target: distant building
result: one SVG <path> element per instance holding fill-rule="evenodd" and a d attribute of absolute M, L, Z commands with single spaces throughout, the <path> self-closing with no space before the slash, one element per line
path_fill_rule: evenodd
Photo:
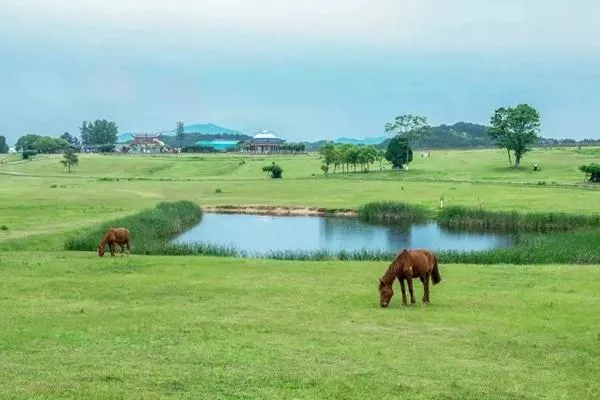
<path fill-rule="evenodd" d="M 271 132 L 266 130 L 264 130 L 257 134 L 251 139 L 244 142 L 242 148 L 242 152 L 253 153 L 278 153 L 282 144 L 285 143 L 285 139 L 281 139 Z"/>
<path fill-rule="evenodd" d="M 160 134 L 123 134 L 125 135 L 120 135 L 115 143 L 115 151 L 124 152 L 135 154 L 155 154 L 165 152 L 166 146 L 164 142 L 159 139 Z"/>
<path fill-rule="evenodd" d="M 243 142 L 235 140 L 201 140 L 194 143 L 196 148 L 196 149 L 202 151 L 203 149 L 207 151 L 225 152 L 230 151 L 236 151 Z"/>

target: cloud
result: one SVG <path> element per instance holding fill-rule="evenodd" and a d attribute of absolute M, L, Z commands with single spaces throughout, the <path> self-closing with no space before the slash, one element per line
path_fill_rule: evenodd
<path fill-rule="evenodd" d="M 600 30 L 595 17 L 600 11 L 600 3 L 593 0 L 562 2 L 549 2 L 542 0 L 304 0 L 291 1 L 271 0 L 102 0 L 53 0 L 20 0 L 16 2 L 0 4 L 0 14 L 5 16 L 4 30 L 16 35 L 31 37 L 64 37 L 96 43 L 116 40 L 150 45 L 158 43 L 194 47 L 232 45 L 232 40 L 261 47 L 261 40 L 269 43 L 304 42 L 325 45 L 329 43 L 392 49 L 419 49 L 425 51 L 517 50 L 521 49 L 546 50 L 600 49 L 597 39 Z"/>

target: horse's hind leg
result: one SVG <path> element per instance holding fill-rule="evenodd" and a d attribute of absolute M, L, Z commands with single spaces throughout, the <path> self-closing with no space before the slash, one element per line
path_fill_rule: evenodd
<path fill-rule="evenodd" d="M 123 243 L 119 243 L 120 249 L 121 247 L 121 251 L 120 253 L 121 257 L 122 257 L 124 253 L 124 249 L 125 247 Z"/>
<path fill-rule="evenodd" d="M 129 241 L 126 241 L 125 243 L 127 247 L 127 256 L 131 255 L 130 254 L 130 248 Z"/>
<path fill-rule="evenodd" d="M 430 288 L 429 284 L 430 278 L 430 274 L 426 274 L 424 278 L 422 278 L 423 285 L 424 289 L 423 303 L 428 304 L 430 303 L 430 297 L 429 299 L 430 293 Z"/>
<path fill-rule="evenodd" d="M 416 302 L 414 295 L 412 278 L 410 277 L 408 278 L 407 279 L 408 287 L 411 299 L 411 304 L 415 304 Z"/>
<path fill-rule="evenodd" d="M 427 296 L 426 287 L 427 275 L 423 276 L 420 276 L 419 278 L 423 286 L 423 293 L 422 302 L 425 303 L 427 302 Z"/>

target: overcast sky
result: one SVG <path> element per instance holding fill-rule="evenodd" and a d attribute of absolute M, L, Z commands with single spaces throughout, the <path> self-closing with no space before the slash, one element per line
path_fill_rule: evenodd
<path fill-rule="evenodd" d="M 600 109 L 600 2 L 592 0 L 553 1 L 533 0 L 271 0 L 0 0 L 0 132 L 12 143 L 25 132 L 59 136 L 64 130 L 76 134 L 81 121 L 102 118 L 116 121 L 121 132 L 149 132 L 174 128 L 178 119 L 188 124 L 210 122 L 251 134 L 269 128 L 291 141 L 349 136 L 358 137 L 382 135 L 384 123 L 403 113 L 422 114 L 434 124 L 464 121 L 487 123 L 495 107 L 525 102 L 539 109 L 542 119 L 542 134 L 547 137 L 599 137 L 594 118 Z"/>

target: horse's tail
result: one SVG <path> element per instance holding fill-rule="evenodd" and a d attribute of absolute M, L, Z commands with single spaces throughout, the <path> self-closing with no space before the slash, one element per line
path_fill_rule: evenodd
<path fill-rule="evenodd" d="M 437 256 L 436 258 L 435 254 L 432 254 L 433 258 L 433 266 L 432 277 L 432 281 L 434 285 L 438 284 L 441 280 L 442 279 L 439 272 L 438 265 Z"/>

